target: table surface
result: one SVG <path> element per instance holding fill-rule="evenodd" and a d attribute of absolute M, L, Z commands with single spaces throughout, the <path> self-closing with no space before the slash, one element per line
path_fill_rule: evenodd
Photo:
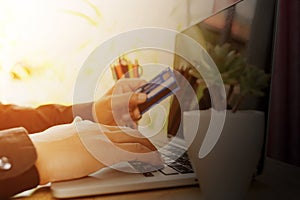
<path fill-rule="evenodd" d="M 266 200 L 270 199 L 275 200 L 300 200 L 300 168 L 290 165 L 268 158 L 266 160 L 265 168 L 262 175 L 256 177 L 251 186 L 251 188 L 247 196 L 247 200 L 258 200 L 262 199 Z M 132 200 L 139 199 L 148 200 L 158 199 L 167 200 L 192 199 L 202 199 L 201 189 L 197 186 L 189 186 L 187 187 L 181 187 L 165 189 L 145 191 L 134 192 L 118 194 L 95 196 L 91 197 L 87 197 L 77 198 L 75 199 L 88 200 L 119 200 L 128 199 Z M 47 187 L 37 189 L 30 197 L 19 197 L 14 199 L 21 200 L 52 200 L 56 199 L 52 197 L 50 188 Z"/>

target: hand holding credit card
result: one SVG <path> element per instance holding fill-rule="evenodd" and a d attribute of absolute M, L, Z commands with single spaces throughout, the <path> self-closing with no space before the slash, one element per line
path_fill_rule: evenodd
<path fill-rule="evenodd" d="M 167 97 L 176 92 L 179 88 L 175 77 L 172 70 L 170 68 L 166 68 L 160 73 L 146 84 L 138 88 L 135 92 L 139 92 L 147 94 L 147 98 L 146 102 L 143 103 L 138 106 L 142 114 L 149 110 L 150 108 L 156 104 L 157 104 Z"/>

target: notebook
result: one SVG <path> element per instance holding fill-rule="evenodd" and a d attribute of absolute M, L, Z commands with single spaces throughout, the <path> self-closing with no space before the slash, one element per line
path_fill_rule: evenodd
<path fill-rule="evenodd" d="M 75 180 L 52 183 L 51 188 L 53 196 L 57 198 L 70 198 L 88 196 L 107 194 L 144 190 L 182 186 L 193 185 L 198 184 L 197 179 L 187 155 L 184 140 L 177 138 L 168 138 L 164 141 L 152 141 L 158 147 L 165 144 L 164 142 L 169 143 L 159 150 L 165 162 L 163 168 L 153 171 L 149 170 L 152 166 L 149 164 L 137 161 L 132 161 L 125 163 L 120 163 L 112 168 L 105 168 L 87 177 Z M 131 170 L 141 171 L 141 173 L 131 173 L 123 172 Z"/>
<path fill-rule="evenodd" d="M 165 137 L 158 137 L 154 140 L 151 140 L 156 147 L 158 148 L 164 160 L 164 168 L 151 170 L 152 166 L 148 164 L 137 161 L 131 161 L 124 163 L 120 163 L 112 168 L 104 168 L 87 177 L 75 180 L 52 183 L 51 188 L 53 196 L 57 198 L 70 198 L 88 196 L 99 195 L 146 190 L 193 185 L 197 185 L 198 181 L 196 177 L 195 170 L 191 165 L 192 162 L 187 155 L 187 149 L 182 134 L 177 134 L 177 136 L 166 137 L 170 134 L 174 136 L 172 128 L 168 128 L 167 133 L 164 129 L 159 135 L 164 136 Z M 209 23 L 212 27 L 220 25 L 214 19 L 209 19 Z M 133 169 L 137 171 L 141 171 L 141 173 L 126 173 L 127 169 Z M 221 15 L 217 15 L 215 19 L 219 19 Z M 221 17 L 226 18 L 226 12 Z M 205 28 L 207 24 L 200 25 Z M 195 28 L 199 28 L 199 25 L 195 25 Z M 176 127 L 176 129 L 182 129 L 182 127 Z M 192 34 L 195 32 L 188 30 Z M 179 61 L 175 59 L 174 63 Z M 242 39 L 238 36 L 239 41 Z M 239 2 L 238 0 L 233 3 Z M 185 48 L 182 45 L 181 48 Z M 224 11 L 231 9 L 229 8 Z M 240 33 L 234 32 L 236 34 Z"/>

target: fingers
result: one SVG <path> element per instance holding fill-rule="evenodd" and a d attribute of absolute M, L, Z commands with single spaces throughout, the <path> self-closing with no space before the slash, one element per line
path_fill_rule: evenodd
<path fill-rule="evenodd" d="M 129 105 L 131 106 L 135 106 L 145 102 L 147 99 L 147 95 L 144 93 L 133 93 L 130 98 Z"/>
<path fill-rule="evenodd" d="M 136 160 L 150 163 L 154 165 L 161 165 L 162 161 L 159 153 L 153 144 L 139 132 L 130 128 L 122 127 L 107 126 L 101 125 L 102 127 L 94 126 L 87 124 L 92 127 L 88 128 L 85 125 L 83 130 L 79 131 L 80 140 L 88 152 L 96 159 L 101 163 L 106 166 L 112 166 L 115 164 L 126 161 L 132 161 Z M 124 169 L 125 171 L 128 169 Z"/>
<path fill-rule="evenodd" d="M 147 99 L 147 95 L 143 93 L 123 93 L 125 94 L 120 94 L 112 95 L 111 98 L 112 108 L 116 109 L 125 108 L 127 107 L 132 110 L 138 105 L 145 102 Z"/>
<path fill-rule="evenodd" d="M 134 121 L 136 121 L 140 119 L 142 117 L 140 111 L 138 107 L 138 105 L 144 103 L 147 99 L 147 95 L 143 93 L 136 93 L 138 94 L 133 94 L 130 99 L 129 104 L 129 109 L 130 107 L 129 111 L 131 111 L 131 116 Z"/>
<path fill-rule="evenodd" d="M 143 145 L 139 143 L 135 143 L 134 142 L 130 143 L 115 143 L 115 145 L 124 150 L 128 152 L 137 153 L 146 153 L 153 152 L 150 149 Z"/>
<path fill-rule="evenodd" d="M 138 110 L 138 105 L 145 102 L 147 99 L 147 95 L 142 93 L 133 93 L 136 89 L 147 82 L 141 79 L 121 79 L 116 83 L 114 87 L 109 90 L 102 98 L 95 103 L 94 114 L 98 122 L 105 124 L 115 125 L 122 126 L 128 126 L 132 128 L 137 128 L 137 121 L 141 119 L 141 114 L 139 108 Z"/>
<path fill-rule="evenodd" d="M 140 120 L 142 116 L 141 117 L 140 110 L 137 108 L 135 108 L 132 113 L 133 113 L 133 117 L 132 115 L 133 120 Z"/>
<path fill-rule="evenodd" d="M 105 132 L 105 135 L 113 142 L 117 144 L 132 143 L 140 144 L 147 148 L 149 150 L 146 152 L 151 151 L 155 151 L 157 150 L 155 146 L 146 138 L 141 134 L 136 131 L 132 130 L 129 130 L 125 132 L 121 131 L 109 132 Z M 139 152 L 138 150 L 137 152 Z"/>
<path fill-rule="evenodd" d="M 137 121 L 142 118 L 140 111 L 138 107 L 138 105 L 146 101 L 147 97 L 147 95 L 142 93 L 124 93 L 126 94 L 113 95 L 111 98 L 111 105 L 114 119 L 118 125 L 128 125 L 133 128 L 137 126 Z"/>
<path fill-rule="evenodd" d="M 163 164 L 163 161 L 158 151 L 151 151 L 146 147 L 142 145 L 139 143 L 124 143 L 118 144 L 114 144 L 127 152 L 133 152 L 131 153 L 126 154 L 126 155 L 123 159 L 123 161 L 131 161 L 136 160 L 149 163 L 155 166 L 159 166 Z"/>

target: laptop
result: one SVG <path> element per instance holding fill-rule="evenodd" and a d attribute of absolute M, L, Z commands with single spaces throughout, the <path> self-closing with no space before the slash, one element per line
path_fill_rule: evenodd
<path fill-rule="evenodd" d="M 152 166 L 146 163 L 135 161 L 131 161 L 124 163 L 120 163 L 112 168 L 104 168 L 84 178 L 74 180 L 52 183 L 51 188 L 53 196 L 57 198 L 71 198 L 89 196 L 110 194 L 128 192 L 133 192 L 145 190 L 166 188 L 193 185 L 198 185 L 198 181 L 187 152 L 187 148 L 184 141 L 182 134 L 177 134 L 174 137 L 174 126 L 172 126 L 158 134 L 160 136 L 150 141 L 159 149 L 159 150 L 165 162 L 164 164 L 164 168 L 156 169 L 152 171 L 150 170 Z M 219 14 L 209 18 L 208 23 L 198 24 L 192 27 L 193 30 L 189 29 L 185 32 L 193 34 L 196 32 L 194 28 L 205 27 L 209 25 L 215 26 L 213 18 L 219 19 L 220 15 Z M 133 170 L 140 171 L 142 173 L 126 173 L 125 171 Z M 175 60 L 174 66 L 182 61 Z M 175 130 L 179 130 L 183 127 L 175 127 Z M 262 160 L 263 160 L 265 153 L 262 151 Z M 238 38 L 239 46 L 241 42 L 241 38 Z M 229 8 L 224 11 L 223 17 L 226 14 L 226 10 L 231 9 Z M 178 116 L 172 114 L 169 118 L 171 117 Z M 258 164 L 262 166 L 263 161 Z M 245 1 L 246 4 L 250 1 Z M 171 135 L 170 138 L 166 136 Z M 182 113 L 185 110 L 181 110 Z"/>
<path fill-rule="evenodd" d="M 112 167 L 104 168 L 87 177 L 75 180 L 52 183 L 51 188 L 53 196 L 57 198 L 70 198 L 88 196 L 118 193 L 154 189 L 181 186 L 194 185 L 198 184 L 197 179 L 187 155 L 184 140 L 179 138 L 170 140 L 167 137 L 166 140 L 154 141 L 153 142 L 156 146 L 165 145 L 160 150 L 162 157 L 165 161 L 164 168 L 152 171 L 148 169 L 153 167 L 150 164 L 137 161 L 132 161 L 124 163 L 120 163 Z M 141 171 L 141 173 L 127 173 L 129 170 Z"/>

